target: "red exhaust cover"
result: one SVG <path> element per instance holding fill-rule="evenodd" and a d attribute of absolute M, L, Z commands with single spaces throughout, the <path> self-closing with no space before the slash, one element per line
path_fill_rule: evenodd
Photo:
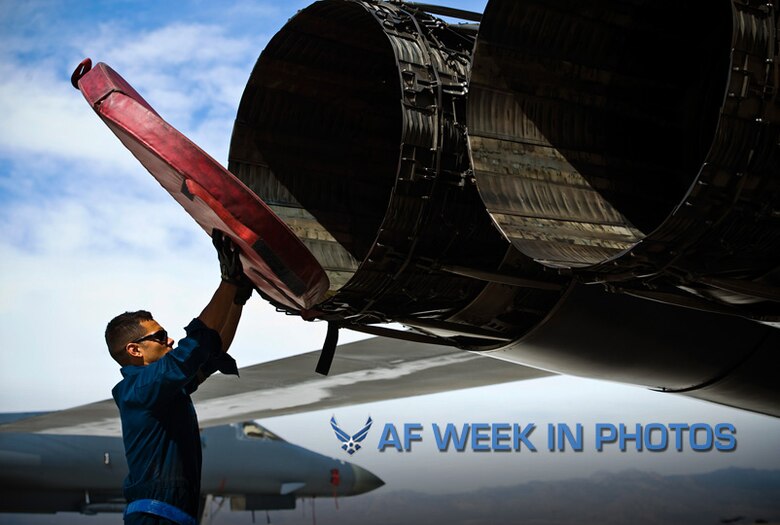
<path fill-rule="evenodd" d="M 103 62 L 79 77 L 77 85 L 94 110 L 130 151 L 209 235 L 214 228 L 225 231 L 243 251 L 242 260 L 246 274 L 258 288 L 272 299 L 295 310 L 306 310 L 319 303 L 328 289 L 329 281 L 320 264 L 289 228 L 267 205 L 232 174 L 196 145 L 162 119 L 142 97 L 120 76 Z"/>

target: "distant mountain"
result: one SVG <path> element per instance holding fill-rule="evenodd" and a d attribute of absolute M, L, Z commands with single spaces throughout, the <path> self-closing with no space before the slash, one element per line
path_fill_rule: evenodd
<path fill-rule="evenodd" d="M 716 525 L 722 521 L 743 517 L 731 523 L 748 524 L 760 520 L 767 522 L 780 522 L 780 471 L 731 468 L 703 474 L 666 476 L 635 470 L 613 473 L 598 472 L 590 477 L 558 481 L 530 482 L 511 487 L 501 487 L 451 495 L 432 495 L 408 491 L 394 492 L 379 491 L 340 501 L 340 511 L 335 511 L 331 501 L 317 501 L 317 524 L 364 525 L 443 523 L 454 525 L 472 525 L 492 523 L 534 525 L 596 524 L 601 525 L 657 525 L 661 524 Z M 298 510 L 294 519 L 292 514 L 272 513 L 273 522 L 281 524 L 299 523 L 302 516 Z"/>

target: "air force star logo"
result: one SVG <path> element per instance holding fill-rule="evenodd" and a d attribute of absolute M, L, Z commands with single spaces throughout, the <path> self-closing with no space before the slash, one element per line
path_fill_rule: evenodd
<path fill-rule="evenodd" d="M 361 448 L 360 442 L 361 442 L 365 439 L 373 421 L 370 416 L 369 416 L 365 425 L 358 432 L 351 436 L 341 429 L 338 425 L 335 419 L 335 415 L 331 417 L 330 423 L 337 437 L 342 443 L 341 448 L 351 455 Z"/>

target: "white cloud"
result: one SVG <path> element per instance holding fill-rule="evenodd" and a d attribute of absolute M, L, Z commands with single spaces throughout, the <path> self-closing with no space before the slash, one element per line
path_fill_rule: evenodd
<path fill-rule="evenodd" d="M 122 30 L 118 31 L 115 25 L 102 25 L 98 36 L 89 43 L 97 49 L 104 49 L 107 54 L 106 58 L 120 65 L 146 70 L 148 65 L 162 70 L 179 66 L 189 68 L 204 64 L 227 62 L 231 63 L 251 50 L 247 41 L 226 36 L 224 27 L 204 24 L 187 24 L 174 23 L 134 36 L 130 38 L 123 38 Z"/>
<path fill-rule="evenodd" d="M 206 114 L 212 119 L 217 118 L 232 121 L 245 83 L 254 62 L 261 49 L 255 39 L 228 36 L 226 28 L 213 25 L 173 23 L 156 29 L 134 34 L 114 24 L 101 26 L 96 36 L 89 41 L 89 49 L 82 49 L 83 53 L 110 65 L 135 87 L 166 120 L 185 133 L 197 126 L 201 117 Z"/>
<path fill-rule="evenodd" d="M 233 121 L 240 97 L 252 66 L 262 46 L 256 39 L 230 36 L 224 27 L 199 23 L 188 24 L 176 23 L 141 32 L 134 32 L 117 23 L 106 23 L 99 26 L 96 34 L 87 39 L 80 35 L 64 42 L 62 47 L 71 50 L 68 56 L 91 56 L 94 60 L 108 63 L 146 98 L 163 118 L 185 134 L 193 134 L 196 141 L 202 139 L 201 147 L 224 163 Z M 31 153 L 100 163 L 119 169 L 132 169 L 136 162 L 108 131 L 80 94 L 71 88 L 67 72 L 78 63 L 62 64 L 63 58 L 47 57 L 31 63 L 6 49 L 0 56 L 0 110 L 4 116 L 4 123 L 0 131 L 0 154 L 13 160 L 18 154 Z M 3 39 L 6 45 L 25 47 L 26 36 L 11 35 Z"/>
<path fill-rule="evenodd" d="M 57 77 L 53 71 L 34 67 L 19 67 L 6 63 L 0 65 L 0 111 L 4 116 L 4 123 L 0 130 L 0 151 L 5 156 L 11 158 L 26 154 L 44 155 L 72 159 L 82 159 L 85 163 L 98 162 L 116 169 L 132 170 L 135 160 L 131 158 L 87 104 L 82 95 L 74 90 L 69 83 Z"/>
<path fill-rule="evenodd" d="M 230 36 L 224 27 L 200 23 L 175 23 L 134 33 L 121 21 L 103 24 L 87 39 L 72 28 L 60 35 L 49 31 L 38 41 L 20 33 L 2 36 L 6 48 L 0 52 L 0 110 L 5 117 L 0 133 L 0 153 L 7 167 L 0 175 L 0 194 L 4 200 L 0 220 L 5 235 L 0 241 L 0 335 L 7 350 L 0 354 L 0 410 L 55 409 L 108 397 L 111 387 L 120 377 L 115 363 L 105 354 L 101 334 L 109 318 L 126 309 L 148 308 L 175 333 L 205 306 L 218 282 L 218 265 L 207 235 L 155 182 L 95 114 L 80 94 L 71 88 L 67 72 L 84 56 L 108 63 L 130 82 L 172 125 L 193 136 L 207 152 L 217 150 L 215 157 L 224 159 L 237 104 L 260 47 L 255 39 Z M 232 350 L 241 365 L 310 350 L 321 344 L 323 327 L 279 314 L 256 297 L 247 308 Z M 36 19 L 36 28 L 44 30 L 44 20 Z M 28 60 L 31 49 L 42 58 Z"/>

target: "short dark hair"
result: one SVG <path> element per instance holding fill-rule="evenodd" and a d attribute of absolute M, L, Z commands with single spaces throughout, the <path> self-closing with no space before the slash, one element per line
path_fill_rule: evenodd
<path fill-rule="evenodd" d="M 153 320 L 151 313 L 144 310 L 131 312 L 125 312 L 113 318 L 108 324 L 105 331 L 105 339 L 110 354 L 119 364 L 123 366 L 129 362 L 129 357 L 126 351 L 126 345 L 130 342 L 144 335 L 140 322 Z"/>

